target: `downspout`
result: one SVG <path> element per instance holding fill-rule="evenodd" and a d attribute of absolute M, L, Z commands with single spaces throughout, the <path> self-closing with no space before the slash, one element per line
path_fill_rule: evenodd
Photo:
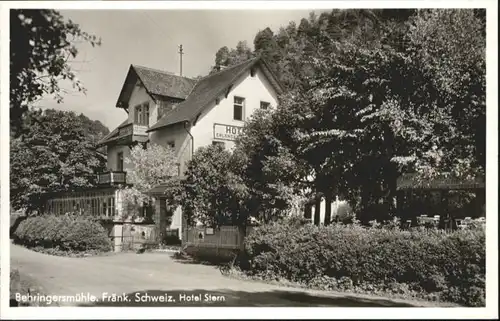
<path fill-rule="evenodd" d="M 188 123 L 188 121 L 186 121 L 182 124 L 184 124 L 184 128 L 188 134 L 191 138 L 191 155 L 190 159 L 192 160 L 192 158 L 194 154 L 194 138 L 192 134 L 191 135 L 190 130 L 187 129 L 186 126 Z"/>
<path fill-rule="evenodd" d="M 185 229 L 183 226 L 186 221 L 187 223 L 187 220 L 184 220 L 184 213 L 182 213 L 181 216 L 181 230 L 184 230 L 181 232 L 187 234 L 184 236 L 183 234 L 181 237 L 181 243 L 182 245 L 182 240 L 185 236 L 186 242 L 186 243 L 189 242 L 188 237 L 189 237 L 188 228 L 186 225 Z M 194 138 L 190 131 L 191 130 L 188 130 L 186 126 L 188 124 L 188 120 L 183 123 L 183 126 L 186 131 L 191 138 L 191 153 L 190 160 L 192 160 L 194 153 Z"/>

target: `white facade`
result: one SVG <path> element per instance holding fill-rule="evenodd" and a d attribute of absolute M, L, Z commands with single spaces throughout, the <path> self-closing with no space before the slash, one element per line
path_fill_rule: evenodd
<path fill-rule="evenodd" d="M 181 174 L 185 171 L 187 162 L 191 159 L 193 151 L 201 147 L 210 145 L 214 142 L 224 143 L 225 147 L 232 149 L 234 145 L 234 139 L 245 123 L 257 109 L 261 108 L 261 103 L 268 104 L 267 108 L 277 107 L 278 94 L 259 66 L 252 74 L 249 69 L 231 84 L 230 90 L 213 100 L 204 102 L 205 106 L 198 106 L 203 109 L 196 122 L 187 125 L 180 123 L 158 129 L 148 133 L 149 142 L 163 146 L 174 146 L 177 155 Z M 148 93 L 138 80 L 131 94 L 128 104 L 128 123 L 134 123 L 136 119 L 136 106 L 147 104 L 149 108 L 149 127 L 153 126 L 158 120 L 159 106 Z M 118 170 L 118 156 L 120 152 L 126 159 L 130 154 L 130 149 L 125 145 L 108 146 L 108 170 Z M 243 98 L 242 121 L 234 118 L 234 107 L 235 97 Z M 173 213 L 171 228 L 178 228 L 182 232 L 182 213 L 180 208 Z M 123 171 L 128 169 L 126 162 L 123 162 Z M 227 130 L 232 134 L 218 135 Z"/>
<path fill-rule="evenodd" d="M 194 126 L 185 128 L 183 124 L 177 124 L 159 129 L 149 133 L 149 142 L 165 146 L 173 143 L 181 165 L 181 173 L 185 168 L 185 162 L 191 158 L 192 145 L 194 142 L 194 150 L 211 144 L 215 141 L 223 142 L 227 148 L 234 148 L 234 138 L 214 138 L 214 131 L 220 131 L 223 126 L 234 126 L 233 129 L 242 127 L 255 111 L 260 108 L 261 102 L 269 104 L 269 108 L 277 107 L 277 94 L 273 87 L 259 68 L 252 78 L 249 70 L 236 81 L 226 98 L 225 94 L 218 97 L 218 105 L 214 99 L 203 111 Z M 147 103 L 149 107 L 149 126 L 154 125 L 158 120 L 158 106 L 138 81 L 132 93 L 129 103 L 128 123 L 134 123 L 136 106 Z M 108 151 L 108 169 L 117 171 L 118 153 L 122 152 L 124 157 L 129 157 L 130 149 L 126 146 L 109 146 Z M 234 108 L 234 97 L 244 98 L 243 120 L 235 120 L 233 116 Z"/>
<path fill-rule="evenodd" d="M 217 106 L 215 101 L 211 102 L 209 107 L 204 110 L 195 126 L 192 127 L 191 132 L 194 138 L 194 142 L 195 150 L 200 147 L 210 145 L 214 141 L 224 142 L 227 148 L 234 148 L 234 141 L 221 139 L 214 137 L 214 125 L 218 124 L 239 127 L 243 127 L 245 123 L 256 110 L 260 108 L 260 103 L 263 102 L 269 103 L 271 108 L 277 106 L 277 93 L 261 71 L 258 69 L 253 78 L 248 70 L 235 84 L 227 96 L 223 95 L 219 97 L 219 103 Z M 244 98 L 243 117 L 243 121 L 235 120 L 233 116 L 234 108 L 234 97 Z"/>

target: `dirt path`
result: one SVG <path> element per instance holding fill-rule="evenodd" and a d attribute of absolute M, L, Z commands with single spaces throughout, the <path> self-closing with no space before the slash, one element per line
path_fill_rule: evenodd
<path fill-rule="evenodd" d="M 36 280 L 46 293 L 54 295 L 75 296 L 76 294 L 93 295 L 100 300 L 92 305 L 113 306 L 153 306 L 157 305 L 168 306 L 205 306 L 209 305 L 226 306 L 335 306 L 342 307 L 423 306 L 432 304 L 419 302 L 387 299 L 358 295 L 335 294 L 276 286 L 263 283 L 238 280 L 222 276 L 217 268 L 198 264 L 187 264 L 174 261 L 167 253 L 146 253 L 142 254 L 122 253 L 103 257 L 71 258 L 51 256 L 38 253 L 16 245 L 11 245 L 11 267 L 19 269 L 20 273 Z M 125 301 L 116 302 L 109 298 L 104 300 L 103 293 L 114 294 Z M 157 302 L 161 300 L 176 300 L 168 302 Z M 205 300 L 212 297 L 212 301 Z"/>

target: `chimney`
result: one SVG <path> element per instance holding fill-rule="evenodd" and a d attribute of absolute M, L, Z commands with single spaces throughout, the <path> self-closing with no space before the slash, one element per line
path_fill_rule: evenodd
<path fill-rule="evenodd" d="M 217 65 L 214 67 L 214 71 L 218 72 L 223 70 L 227 68 L 227 66 L 225 65 Z"/>

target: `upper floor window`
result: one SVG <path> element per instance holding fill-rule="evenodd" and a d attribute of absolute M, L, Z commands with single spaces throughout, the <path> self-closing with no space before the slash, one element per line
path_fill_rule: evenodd
<path fill-rule="evenodd" d="M 149 102 L 147 102 L 136 106 L 135 109 L 134 120 L 134 124 L 141 125 L 149 126 Z"/>
<path fill-rule="evenodd" d="M 269 102 L 261 101 L 260 104 L 260 108 L 264 110 L 267 110 L 269 108 L 270 104 Z"/>
<path fill-rule="evenodd" d="M 238 120 L 243 121 L 244 107 L 245 99 L 241 97 L 234 97 L 234 101 L 233 118 L 234 120 Z"/>
<path fill-rule="evenodd" d="M 117 155 L 117 171 L 123 171 L 124 160 L 123 153 L 124 152 L 119 152 Z"/>

